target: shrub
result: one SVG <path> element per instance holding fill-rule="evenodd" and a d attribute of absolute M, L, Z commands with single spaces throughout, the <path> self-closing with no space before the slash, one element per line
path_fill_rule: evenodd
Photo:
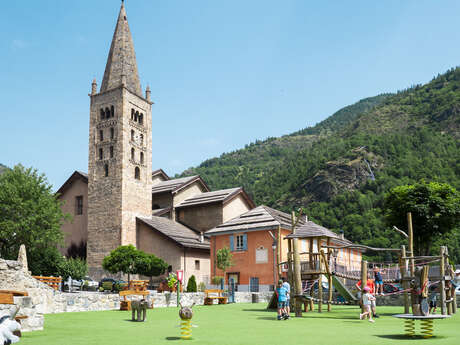
<path fill-rule="evenodd" d="M 203 292 L 206 290 L 206 284 L 204 282 L 200 282 L 198 285 L 198 291 Z"/>
<path fill-rule="evenodd" d="M 212 283 L 215 285 L 220 285 L 222 280 L 224 279 L 223 277 L 219 276 L 214 276 L 212 279 Z"/>
<path fill-rule="evenodd" d="M 106 281 L 102 283 L 102 287 L 103 291 L 112 291 L 113 287 L 113 286 L 112 282 L 108 281 Z"/>
<path fill-rule="evenodd" d="M 189 292 L 197 292 L 197 288 L 196 279 L 194 275 L 193 275 L 189 278 L 186 291 Z"/>
<path fill-rule="evenodd" d="M 64 281 L 70 277 L 77 280 L 83 279 L 86 276 L 88 269 L 86 261 L 79 258 L 70 258 L 63 260 L 60 264 L 60 274 Z"/>

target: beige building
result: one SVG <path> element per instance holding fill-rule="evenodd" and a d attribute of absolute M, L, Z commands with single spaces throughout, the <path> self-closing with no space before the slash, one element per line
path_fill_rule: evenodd
<path fill-rule="evenodd" d="M 171 270 L 183 269 L 186 281 L 193 273 L 199 282 L 208 280 L 210 275 L 210 246 L 206 231 L 253 208 L 254 204 L 241 187 L 212 192 L 200 176 L 172 179 L 161 169 L 152 172 L 152 103 L 149 87 L 143 93 L 140 85 L 134 48 L 125 10 L 122 2 L 101 86 L 98 93 L 96 80 L 92 82 L 90 98 L 89 148 L 88 175 L 75 171 L 58 191 L 60 199 L 64 202 L 63 211 L 72 215 L 74 220 L 63 225 L 65 244 L 64 253 L 86 253 L 91 276 L 97 279 L 108 275 L 101 267 L 103 258 L 120 245 L 132 244 L 142 250 L 154 254 L 168 262 Z"/>

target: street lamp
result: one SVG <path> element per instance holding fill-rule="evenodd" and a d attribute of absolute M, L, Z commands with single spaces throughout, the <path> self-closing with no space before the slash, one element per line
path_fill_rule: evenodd
<path fill-rule="evenodd" d="M 272 244 L 273 254 L 273 266 L 274 284 L 274 292 L 276 289 L 276 273 L 277 269 L 276 268 L 277 264 L 276 259 L 276 254 L 277 242 L 274 240 Z"/>

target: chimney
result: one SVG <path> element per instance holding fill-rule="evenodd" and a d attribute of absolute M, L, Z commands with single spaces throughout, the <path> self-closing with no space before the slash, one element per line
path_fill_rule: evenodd
<path fill-rule="evenodd" d="M 203 243 L 204 241 L 204 236 L 203 232 L 200 232 L 200 243 Z"/>
<path fill-rule="evenodd" d="M 305 213 L 304 218 L 305 219 L 303 219 L 306 224 L 308 221 L 308 217 Z"/>
<path fill-rule="evenodd" d="M 344 231 L 342 230 L 340 230 L 339 232 L 339 236 L 343 241 L 345 239 L 344 235 Z"/>

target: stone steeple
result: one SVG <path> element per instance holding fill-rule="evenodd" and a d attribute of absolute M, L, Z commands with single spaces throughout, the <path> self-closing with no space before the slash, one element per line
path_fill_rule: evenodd
<path fill-rule="evenodd" d="M 108 57 L 100 92 L 104 92 L 118 87 L 122 85 L 135 94 L 142 97 L 142 92 L 138 72 L 134 46 L 127 19 L 126 12 L 124 6 L 124 2 L 122 2 Z"/>

